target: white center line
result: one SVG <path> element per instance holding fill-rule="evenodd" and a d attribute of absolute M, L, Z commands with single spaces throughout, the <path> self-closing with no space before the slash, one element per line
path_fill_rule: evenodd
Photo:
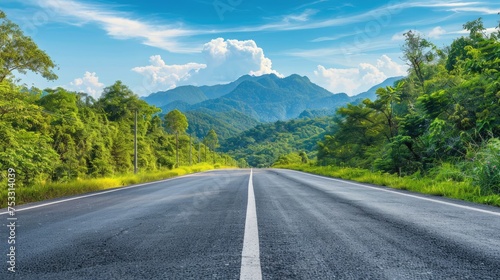
<path fill-rule="evenodd" d="M 253 279 L 258 280 L 262 279 L 260 259 L 258 228 L 255 198 L 254 193 L 252 176 L 254 171 L 251 169 L 248 186 L 248 198 L 246 218 L 241 264 L 240 277 L 241 280 Z"/>

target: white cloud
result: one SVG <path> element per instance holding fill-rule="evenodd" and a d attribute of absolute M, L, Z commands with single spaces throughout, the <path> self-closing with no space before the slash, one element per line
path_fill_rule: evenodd
<path fill-rule="evenodd" d="M 309 20 L 311 16 L 315 15 L 318 11 L 316 10 L 310 9 L 306 9 L 305 11 L 300 14 L 294 14 L 288 15 L 283 18 L 283 21 L 288 23 L 293 22 L 305 22 Z"/>
<path fill-rule="evenodd" d="M 457 31 L 449 32 L 449 34 L 457 34 L 465 36 L 470 34 L 470 31 L 464 29 Z M 498 29 L 495 27 L 491 27 L 493 28 L 486 28 L 484 31 L 485 34 L 488 35 L 492 34 L 493 33 L 498 32 Z"/>
<path fill-rule="evenodd" d="M 178 83 L 189 80 L 192 74 L 196 73 L 201 69 L 207 68 L 205 64 L 189 63 L 182 65 L 167 65 L 161 57 L 160 55 L 155 55 L 150 57 L 150 65 L 147 66 L 135 67 L 131 70 L 142 75 L 146 78 L 145 82 L 143 85 L 146 91 L 151 92 L 153 91 L 166 90 L 176 87 Z"/>
<path fill-rule="evenodd" d="M 86 93 L 97 99 L 101 94 L 105 84 L 99 82 L 99 78 L 95 72 L 90 72 L 86 71 L 83 77 L 74 79 L 67 87 L 71 90 Z"/>
<path fill-rule="evenodd" d="M 428 37 L 430 38 L 437 39 L 441 37 L 443 35 L 447 33 L 444 29 L 439 26 L 434 28 L 429 32 Z"/>
<path fill-rule="evenodd" d="M 392 37 L 392 41 L 405 41 L 406 38 L 404 34 L 410 31 L 412 32 L 412 33 L 424 38 L 429 37 L 428 33 L 427 35 L 418 30 L 411 30 L 410 29 L 394 34 Z"/>
<path fill-rule="evenodd" d="M 241 41 L 237 40 L 226 40 L 222 38 L 218 38 L 212 40 L 204 45 L 201 53 L 205 60 L 205 64 L 193 63 L 193 62 L 181 65 L 167 65 L 159 55 L 151 56 L 150 61 L 150 65 L 134 68 L 131 70 L 144 76 L 146 81 L 143 85 L 143 88 L 135 91 L 140 95 L 156 91 L 170 89 L 180 85 L 190 84 L 199 85 L 208 85 L 231 82 L 243 75 L 249 74 L 256 76 L 273 73 L 279 76 L 283 76 L 272 68 L 272 61 L 264 55 L 264 51 L 252 40 Z"/>
<path fill-rule="evenodd" d="M 480 7 L 467 7 L 463 8 L 456 8 L 449 10 L 457 13 L 462 12 L 479 13 L 482 14 L 491 15 L 498 14 L 500 11 L 500 9 L 498 8 Z"/>
<path fill-rule="evenodd" d="M 360 86 L 357 80 L 359 76 L 359 69 L 354 68 L 348 69 L 338 69 L 332 68 L 326 69 L 323 65 L 318 65 L 316 70 L 314 71 L 315 77 L 313 81 L 331 91 L 332 92 L 337 93 L 344 92 L 350 95 L 353 95 L 353 92 Z"/>
<path fill-rule="evenodd" d="M 245 26 L 223 29 L 198 29 L 189 27 L 182 23 L 173 23 L 165 24 L 152 21 L 133 19 L 129 14 L 112 10 L 109 5 L 83 3 L 83 1 L 71 0 L 34 0 L 33 2 L 47 11 L 47 16 L 56 20 L 67 20 L 71 24 L 80 25 L 90 23 L 97 24 L 111 36 L 120 39 L 141 39 L 143 44 L 178 53 L 192 53 L 200 51 L 200 47 L 181 42 L 183 38 L 199 35 L 244 32 L 299 30 L 317 29 L 365 22 L 370 18 L 384 27 L 392 23 L 392 16 L 398 14 L 403 10 L 417 8 L 431 8 L 442 9 L 452 12 L 495 14 L 499 12 L 498 8 L 479 6 L 485 4 L 480 2 L 446 1 L 439 1 L 432 3 L 428 1 L 392 1 L 387 4 L 365 12 L 348 16 L 318 20 L 312 18 L 319 10 L 307 9 L 299 14 L 284 15 L 273 22 L 252 26 Z M 318 1 L 310 4 L 319 3 L 324 1 Z"/>
<path fill-rule="evenodd" d="M 179 44 L 177 38 L 203 33 L 203 32 L 185 28 L 180 24 L 175 24 L 165 25 L 128 18 L 126 14 L 113 11 L 101 5 L 89 4 L 71 0 L 37 0 L 38 5 L 45 9 L 50 16 L 57 20 L 67 20 L 71 24 L 81 25 L 88 23 L 93 23 L 97 24 L 111 36 L 118 39 L 132 39 L 137 38 L 142 39 L 143 44 L 159 48 L 173 52 L 191 52 L 200 51 L 198 49 Z"/>
<path fill-rule="evenodd" d="M 264 55 L 264 51 L 252 40 L 238 41 L 240 40 L 226 40 L 222 38 L 218 38 L 212 40 L 204 45 L 202 52 L 207 63 L 207 70 L 199 73 L 203 76 L 201 82 L 208 82 L 215 79 L 215 82 L 225 82 L 232 81 L 243 75 L 248 74 L 258 76 L 273 73 L 281 77 L 282 75 L 272 69 L 272 61 Z"/>
<path fill-rule="evenodd" d="M 425 33 L 419 30 L 411 30 L 412 32 L 413 33 L 423 38 L 435 39 L 439 39 L 440 37 L 444 35 L 450 34 L 452 33 L 449 33 L 444 29 L 440 26 L 438 26 Z M 406 31 L 399 32 L 393 35 L 392 37 L 392 41 L 405 41 L 406 38 L 405 38 L 404 34 L 410 31 L 410 30 L 404 30 Z"/>
<path fill-rule="evenodd" d="M 398 64 L 385 54 L 374 64 L 366 63 L 360 63 L 357 68 L 337 69 L 339 68 L 326 68 L 319 64 L 314 72 L 313 81 L 319 85 L 324 87 L 332 92 L 337 93 L 344 92 L 351 96 L 365 91 L 373 86 L 382 82 L 386 79 L 392 77 L 406 75 L 406 66 Z"/>
<path fill-rule="evenodd" d="M 376 65 L 378 69 L 384 73 L 387 77 L 391 77 L 402 76 L 407 74 L 407 67 L 408 66 L 399 64 L 386 55 L 382 55 L 380 59 L 378 59 Z"/>

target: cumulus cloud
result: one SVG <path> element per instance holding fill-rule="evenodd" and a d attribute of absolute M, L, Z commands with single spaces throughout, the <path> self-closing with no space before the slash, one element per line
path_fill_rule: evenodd
<path fill-rule="evenodd" d="M 206 68 L 206 64 L 193 63 L 189 63 L 182 65 L 167 65 L 160 55 L 155 55 L 150 57 L 150 65 L 146 66 L 132 68 L 134 69 L 131 70 L 142 75 L 146 78 L 144 85 L 148 91 L 168 90 L 177 86 L 179 82 L 188 81 L 192 75 L 202 69 Z"/>
<path fill-rule="evenodd" d="M 83 77 L 74 79 L 69 85 L 68 88 L 75 91 L 82 92 L 86 93 L 97 99 L 101 94 L 104 87 L 103 83 L 99 82 L 99 78 L 95 72 L 90 72 L 86 71 Z"/>
<path fill-rule="evenodd" d="M 212 40 L 204 45 L 201 54 L 206 62 L 202 64 L 193 62 L 181 65 L 169 65 L 158 55 L 150 56 L 150 65 L 134 68 L 131 70 L 142 75 L 145 77 L 144 90 L 138 94 L 143 94 L 161 90 L 167 90 L 180 85 L 190 84 L 201 85 L 207 85 L 230 82 L 235 80 L 241 76 L 248 74 L 256 76 L 273 73 L 279 76 L 283 76 L 272 68 L 272 61 L 264 55 L 264 51 L 252 40 L 238 41 L 240 40 L 226 40 L 222 38 L 218 38 Z"/>
<path fill-rule="evenodd" d="M 383 72 L 387 77 L 390 77 L 403 76 L 407 74 L 407 69 L 408 69 L 406 65 L 399 64 L 386 55 L 382 55 L 380 59 L 378 59 L 376 64 L 377 68 Z"/>
<path fill-rule="evenodd" d="M 327 68 L 319 64 L 314 72 L 313 81 L 334 93 L 344 92 L 351 96 L 358 94 L 367 90 L 373 86 L 382 82 L 387 78 L 392 77 L 406 75 L 407 66 L 398 64 L 385 54 L 373 64 L 367 63 L 360 63 L 357 68 L 349 68 L 345 69 L 333 68 Z"/>
<path fill-rule="evenodd" d="M 217 82 L 226 82 L 234 80 L 243 75 L 248 74 L 258 76 L 273 73 L 281 77 L 281 74 L 272 69 L 272 61 L 264 55 L 264 51 L 252 40 L 238 41 L 240 40 L 226 40 L 222 38 L 218 38 L 212 40 L 204 45 L 202 53 L 206 61 L 207 65 L 207 70 L 199 73 L 203 76 L 201 80 L 207 82 L 211 80 Z"/>
<path fill-rule="evenodd" d="M 438 39 L 439 38 L 443 35 L 447 33 L 446 32 L 442 27 L 439 26 L 434 28 L 429 32 L 428 37 L 429 35 L 429 39 L 430 38 Z"/>

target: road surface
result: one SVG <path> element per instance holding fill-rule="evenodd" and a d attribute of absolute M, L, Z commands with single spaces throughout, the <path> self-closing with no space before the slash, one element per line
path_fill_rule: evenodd
<path fill-rule="evenodd" d="M 138 186 L 19 206 L 16 213 L 15 246 L 15 273 L 9 271 L 9 216 L 4 209 L 0 210 L 2 225 L 0 238 L 3 260 L 0 279 L 475 279 L 500 279 L 500 209 L 486 206 L 327 178 L 294 171 L 273 169 L 242 169 L 206 172 Z"/>

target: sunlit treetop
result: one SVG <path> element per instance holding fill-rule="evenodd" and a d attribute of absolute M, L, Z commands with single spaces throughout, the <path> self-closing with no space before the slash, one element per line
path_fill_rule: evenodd
<path fill-rule="evenodd" d="M 35 42 L 29 37 L 24 35 L 24 34 L 18 25 L 8 20 L 4 12 L 0 10 L 0 82 L 12 76 L 14 71 L 25 74 L 29 71 L 42 75 L 45 78 L 49 80 L 54 80 L 58 78 L 56 74 L 52 71 L 56 66 L 49 56 L 44 51 L 39 49 Z"/>

